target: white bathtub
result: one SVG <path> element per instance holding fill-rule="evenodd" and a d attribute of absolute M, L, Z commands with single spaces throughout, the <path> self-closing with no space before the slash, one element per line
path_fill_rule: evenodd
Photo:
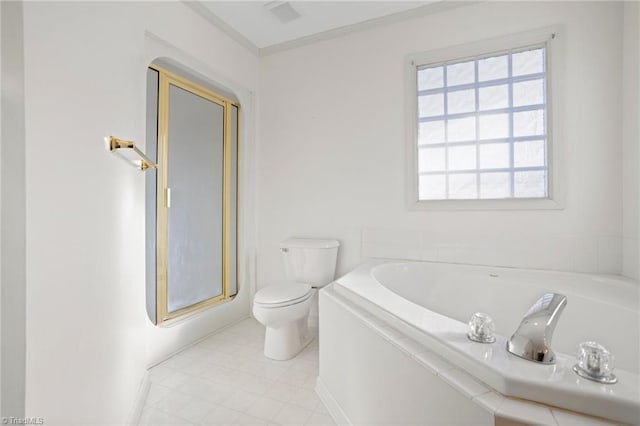
<path fill-rule="evenodd" d="M 411 337 L 428 345 L 431 350 L 503 395 L 537 402 L 624 423 L 640 424 L 640 341 L 639 283 L 626 279 L 582 274 L 423 262 L 397 262 L 371 261 L 338 279 L 332 289 L 355 302 L 365 299 L 418 331 Z M 506 351 L 506 341 L 516 329 L 528 308 L 545 292 L 561 293 L 567 297 L 567 305 L 559 320 L 551 345 L 558 357 L 555 366 L 538 364 L 515 357 Z M 572 371 L 578 343 L 593 339 L 609 349 L 616 358 L 618 383 L 611 385 L 600 384 L 580 378 Z M 479 311 L 491 314 L 496 324 L 497 341 L 493 344 L 473 343 L 466 338 L 468 317 Z"/>

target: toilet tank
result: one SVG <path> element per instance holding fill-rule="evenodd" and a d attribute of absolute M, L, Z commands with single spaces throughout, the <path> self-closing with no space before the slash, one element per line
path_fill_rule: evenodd
<path fill-rule="evenodd" d="M 280 248 L 283 255 L 286 275 L 288 280 L 312 285 L 314 287 L 321 287 L 333 281 L 335 274 L 337 255 L 339 244 L 338 240 L 324 239 L 314 239 L 292 238 L 280 243 Z"/>

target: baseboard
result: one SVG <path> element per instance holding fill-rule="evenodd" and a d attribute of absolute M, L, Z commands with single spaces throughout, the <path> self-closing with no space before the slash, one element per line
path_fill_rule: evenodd
<path fill-rule="evenodd" d="M 352 422 L 348 418 L 340 406 L 331 394 L 324 384 L 320 377 L 318 377 L 316 383 L 315 390 L 318 396 L 325 406 L 330 415 L 334 421 L 338 426 L 352 426 Z"/>
<path fill-rule="evenodd" d="M 126 424 L 129 426 L 137 426 L 143 411 L 150 388 L 151 382 L 149 376 L 149 372 L 147 369 L 144 374 L 133 405 L 128 420 Z"/>

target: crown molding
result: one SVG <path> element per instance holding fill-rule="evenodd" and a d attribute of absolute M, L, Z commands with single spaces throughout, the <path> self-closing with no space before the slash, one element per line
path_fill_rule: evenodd
<path fill-rule="evenodd" d="M 277 44 L 258 49 L 262 57 L 292 49 L 301 47 L 319 42 L 341 37 L 346 35 L 363 31 L 379 26 L 388 25 L 427 15 L 433 14 L 473 4 L 479 3 L 479 0 L 471 1 L 454 1 L 438 0 L 438 1 L 415 8 L 349 25 L 344 26 Z"/>

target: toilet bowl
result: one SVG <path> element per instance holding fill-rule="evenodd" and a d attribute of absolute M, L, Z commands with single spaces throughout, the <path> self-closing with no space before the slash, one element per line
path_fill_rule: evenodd
<path fill-rule="evenodd" d="M 316 290 L 332 281 L 334 277 L 339 242 L 335 240 L 303 239 L 294 238 L 281 242 L 280 248 L 284 258 L 287 281 L 269 285 L 255 293 L 252 310 L 254 318 L 266 327 L 264 350 L 264 355 L 268 358 L 276 360 L 287 360 L 297 355 L 313 338 L 308 326 L 309 314 Z"/>
<path fill-rule="evenodd" d="M 279 284 L 268 286 L 262 291 L 257 293 L 254 299 L 253 314 L 256 319 L 266 327 L 264 353 L 266 357 L 276 360 L 286 360 L 292 358 L 304 348 L 312 339 L 307 322 L 313 296 L 313 291 L 309 285 L 305 286 L 294 283 L 289 284 Z"/>

